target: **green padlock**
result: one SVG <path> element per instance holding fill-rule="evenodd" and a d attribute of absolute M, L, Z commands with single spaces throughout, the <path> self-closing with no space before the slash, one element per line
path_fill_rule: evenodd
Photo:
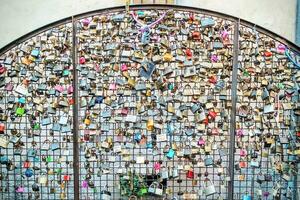
<path fill-rule="evenodd" d="M 38 123 L 34 123 L 34 125 L 33 129 L 35 130 L 39 130 L 40 128 L 40 124 Z"/>
<path fill-rule="evenodd" d="M 149 192 L 148 191 L 147 187 L 143 184 L 139 191 L 138 192 L 138 196 L 140 196 L 140 197 L 145 195 Z"/>
<path fill-rule="evenodd" d="M 53 160 L 51 156 L 47 156 L 46 161 L 47 162 L 52 162 Z"/>
<path fill-rule="evenodd" d="M 57 168 L 59 169 L 55 169 L 55 171 L 57 174 L 61 174 L 62 170 L 61 168 Z"/>
<path fill-rule="evenodd" d="M 23 116 L 25 112 L 25 109 L 21 107 L 18 107 L 16 111 L 17 116 Z"/>

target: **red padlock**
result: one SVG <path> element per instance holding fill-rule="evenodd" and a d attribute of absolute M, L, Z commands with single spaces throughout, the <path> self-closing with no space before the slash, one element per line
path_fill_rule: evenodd
<path fill-rule="evenodd" d="M 85 57 L 80 57 L 79 60 L 80 65 L 81 64 L 85 64 L 86 62 L 86 61 Z"/>
<path fill-rule="evenodd" d="M 26 161 L 23 163 L 23 167 L 26 168 L 30 168 L 31 164 L 31 162 L 30 161 Z"/>
<path fill-rule="evenodd" d="M 213 111 L 209 111 L 208 114 L 210 118 L 214 120 L 216 117 L 217 116 L 217 112 Z"/>
<path fill-rule="evenodd" d="M 63 178 L 64 181 L 69 181 L 70 179 L 70 175 L 64 175 Z"/>
<path fill-rule="evenodd" d="M 300 136 L 300 132 L 297 132 L 296 134 L 299 138 Z"/>
<path fill-rule="evenodd" d="M 206 125 L 208 125 L 209 121 L 210 120 L 206 117 L 207 118 L 203 120 L 203 123 Z"/>
<path fill-rule="evenodd" d="M 69 105 L 73 105 L 75 102 L 73 98 L 72 97 L 68 99 L 68 101 Z"/>
<path fill-rule="evenodd" d="M 84 133 L 84 138 L 83 136 L 84 141 L 89 141 L 90 139 L 90 134 L 89 130 L 85 130 Z"/>
<path fill-rule="evenodd" d="M 187 178 L 194 179 L 194 171 L 191 169 L 189 169 L 186 174 Z"/>
<path fill-rule="evenodd" d="M 212 76 L 210 77 L 209 78 L 209 83 L 216 84 L 217 82 L 217 77 L 216 76 Z"/>
<path fill-rule="evenodd" d="M 188 59 L 191 59 L 192 57 L 192 51 L 190 49 L 186 49 L 186 55 Z"/>
<path fill-rule="evenodd" d="M 192 32 L 192 38 L 195 40 L 200 40 L 201 38 L 200 32 L 199 31 L 196 31 Z"/>
<path fill-rule="evenodd" d="M 0 124 L 0 133 L 3 133 L 5 129 L 5 124 Z"/>
<path fill-rule="evenodd" d="M 247 166 L 247 162 L 243 161 L 240 161 L 239 164 L 240 168 L 246 168 Z"/>
<path fill-rule="evenodd" d="M 272 56 L 272 52 L 268 51 L 266 51 L 265 53 L 264 51 L 264 56 L 267 57 L 271 57 Z"/>

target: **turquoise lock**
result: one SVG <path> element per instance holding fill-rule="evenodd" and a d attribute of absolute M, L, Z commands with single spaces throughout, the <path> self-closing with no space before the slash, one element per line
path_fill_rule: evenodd
<path fill-rule="evenodd" d="M 172 159 L 174 157 L 175 153 L 175 152 L 173 149 L 169 149 L 169 150 L 166 156 L 168 157 L 166 158 Z"/>
<path fill-rule="evenodd" d="M 20 97 L 18 100 L 19 103 L 24 104 L 25 104 L 26 100 L 24 97 Z"/>
<path fill-rule="evenodd" d="M 252 199 L 250 195 L 249 194 L 245 194 L 243 197 L 243 200 L 251 200 Z"/>

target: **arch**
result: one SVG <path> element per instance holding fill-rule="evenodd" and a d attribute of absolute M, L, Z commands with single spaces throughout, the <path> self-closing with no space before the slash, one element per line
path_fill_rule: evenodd
<path fill-rule="evenodd" d="M 110 194 L 113 199 L 130 195 L 125 175 L 134 177 L 127 169 L 135 169 L 143 178 L 143 184 L 148 184 L 148 194 L 157 179 L 157 174 L 164 178 L 169 177 L 161 184 L 164 196 L 175 197 L 180 191 L 188 199 L 198 196 L 195 192 L 206 190 L 200 199 L 214 199 L 218 198 L 239 199 L 248 194 L 255 198 L 262 193 L 277 191 L 276 195 L 283 197 L 284 192 L 296 196 L 299 181 L 297 173 L 299 158 L 299 106 L 299 93 L 297 63 L 300 48 L 279 36 L 249 22 L 230 16 L 206 10 L 188 7 L 164 5 L 131 6 L 131 11 L 136 11 L 138 18 L 151 22 L 166 14 L 162 22 L 150 28 L 148 40 L 143 29 L 140 33 L 136 21 L 121 7 L 93 11 L 64 19 L 32 32 L 1 49 L 0 53 L 2 97 L 0 118 L 1 146 L 0 166 L 2 191 L 1 198 L 27 199 L 31 195 L 44 199 L 59 198 L 64 199 L 103 198 Z M 169 178 L 178 170 L 185 186 L 175 177 Z M 149 182 L 148 170 L 152 167 L 156 167 Z M 289 166 L 289 170 L 282 170 L 284 166 Z M 160 196 L 158 188 L 153 192 Z M 179 165 L 184 159 L 186 165 Z M 272 160 L 267 160 L 267 152 Z M 121 190 L 116 186 L 121 183 Z M 279 189 L 279 181 L 283 188 Z"/>

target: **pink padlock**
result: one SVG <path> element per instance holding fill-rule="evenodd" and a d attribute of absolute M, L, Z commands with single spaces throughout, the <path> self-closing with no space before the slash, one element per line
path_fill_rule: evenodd
<path fill-rule="evenodd" d="M 155 171 L 159 171 L 161 167 L 161 164 L 159 162 L 155 162 L 154 165 L 154 167 Z"/>
<path fill-rule="evenodd" d="M 63 86 L 59 85 L 57 85 L 53 88 L 57 91 L 60 92 L 60 93 L 64 91 L 64 90 Z"/>
<path fill-rule="evenodd" d="M 240 151 L 240 156 L 245 157 L 247 154 L 246 150 L 242 149 Z"/>
<path fill-rule="evenodd" d="M 17 194 L 18 193 L 24 193 L 25 191 L 24 187 L 20 186 L 16 189 Z"/>
<path fill-rule="evenodd" d="M 236 135 L 240 137 L 244 136 L 244 131 L 242 129 L 238 129 L 236 132 Z"/>
<path fill-rule="evenodd" d="M 86 60 L 85 57 L 80 57 L 79 60 L 80 65 L 81 64 L 85 64 Z"/>
<path fill-rule="evenodd" d="M 90 20 L 87 18 L 86 18 L 81 21 L 83 25 L 84 26 L 88 26 L 90 24 Z"/>
<path fill-rule="evenodd" d="M 68 94 L 72 94 L 74 90 L 73 91 L 73 87 L 74 86 L 70 85 L 67 90 Z"/>
<path fill-rule="evenodd" d="M 100 72 L 100 65 L 99 64 L 95 64 L 95 70 L 96 72 Z"/>
<path fill-rule="evenodd" d="M 198 145 L 203 146 L 205 145 L 205 140 L 202 138 L 200 138 L 198 142 Z"/>
<path fill-rule="evenodd" d="M 128 70 L 128 66 L 126 64 L 122 64 L 121 67 L 121 71 L 127 71 Z"/>
<path fill-rule="evenodd" d="M 88 188 L 88 182 L 85 180 L 83 180 L 82 183 L 82 188 Z"/>
<path fill-rule="evenodd" d="M 223 40 L 226 40 L 228 38 L 229 34 L 227 30 L 225 30 L 221 32 L 221 36 Z"/>
<path fill-rule="evenodd" d="M 115 83 L 111 83 L 109 86 L 109 90 L 116 90 L 116 84 Z"/>
<path fill-rule="evenodd" d="M 212 54 L 211 57 L 211 62 L 217 62 L 218 60 L 218 56 L 216 54 Z"/>
<path fill-rule="evenodd" d="M 278 53 L 282 53 L 283 54 L 284 53 L 286 49 L 285 45 L 281 44 L 280 43 L 277 47 L 277 51 Z"/>

